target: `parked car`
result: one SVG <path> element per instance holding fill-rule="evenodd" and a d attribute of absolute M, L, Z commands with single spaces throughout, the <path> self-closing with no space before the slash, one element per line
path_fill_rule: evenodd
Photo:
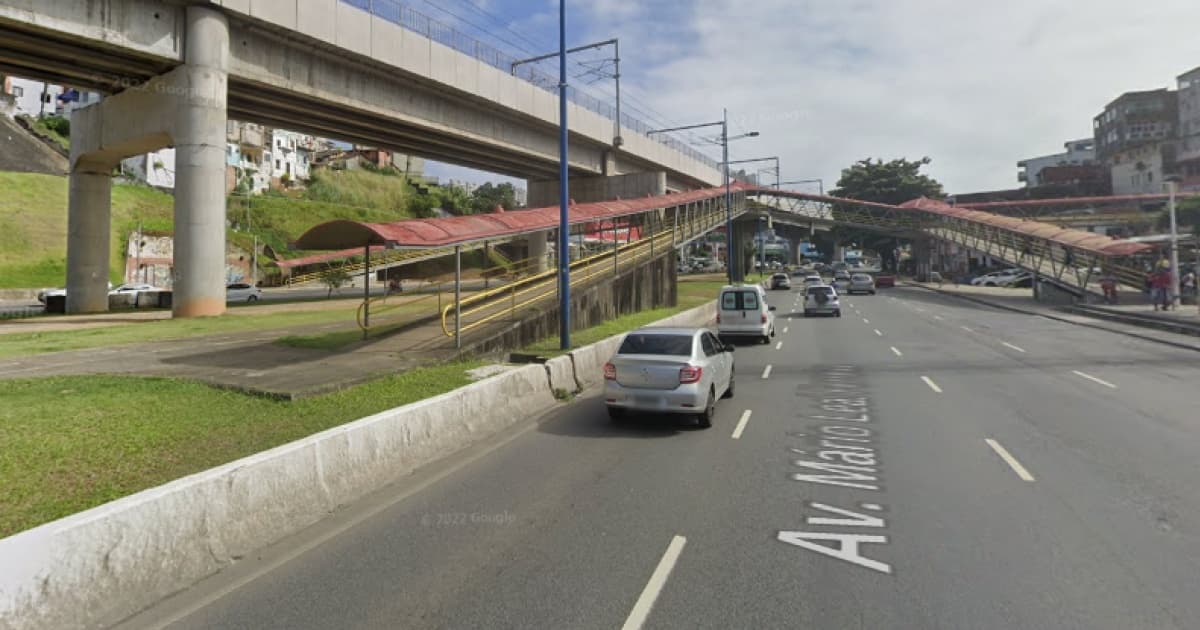
<path fill-rule="evenodd" d="M 771 278 L 771 290 L 790 290 L 791 286 L 789 276 L 785 273 L 776 273 Z"/>
<path fill-rule="evenodd" d="M 46 288 L 39 291 L 36 298 L 39 302 L 45 304 L 48 297 L 65 297 L 66 293 L 66 288 Z M 108 281 L 107 286 L 109 292 L 113 291 L 113 284 Z"/>
<path fill-rule="evenodd" d="M 872 295 L 876 293 L 874 280 L 870 275 L 863 273 L 855 273 L 850 276 L 849 282 L 846 288 L 846 292 L 849 296 L 855 293 L 866 293 Z"/>
<path fill-rule="evenodd" d="M 131 293 L 136 294 L 143 292 L 160 291 L 166 290 L 150 284 L 144 283 L 126 283 L 117 286 L 109 291 L 109 295 L 127 294 Z"/>
<path fill-rule="evenodd" d="M 1006 271 L 988 275 L 982 278 L 982 282 L 977 283 L 973 281 L 971 282 L 977 286 L 998 287 L 1005 286 L 1009 283 L 1019 278 L 1024 272 L 1017 269 L 1012 269 Z M 976 280 L 980 280 L 978 277 Z"/>
<path fill-rule="evenodd" d="M 805 291 L 804 317 L 821 314 L 830 315 L 841 317 L 841 312 L 838 294 L 834 287 L 826 285 L 808 286 Z"/>
<path fill-rule="evenodd" d="M 262 290 L 247 283 L 233 283 L 226 286 L 226 296 L 227 302 L 255 302 L 261 299 L 262 295 Z"/>
<path fill-rule="evenodd" d="M 1001 286 L 1009 288 L 1028 288 L 1032 287 L 1033 277 L 1031 273 L 1023 272 L 1018 274 Z"/>
<path fill-rule="evenodd" d="M 731 398 L 734 393 L 734 348 L 705 328 L 663 328 L 647 327 L 633 331 L 626 336 L 616 353 L 604 366 L 605 389 L 604 397 L 609 417 L 615 420 L 630 412 L 648 412 L 694 414 L 700 427 L 711 427 L 718 398 Z M 756 295 L 745 290 L 744 295 Z"/>
<path fill-rule="evenodd" d="M 891 274 L 885 274 L 881 273 L 876 275 L 874 279 L 876 288 L 881 288 L 886 287 L 890 288 L 895 286 L 895 276 Z"/>
<path fill-rule="evenodd" d="M 717 329 L 721 338 L 736 337 L 753 337 L 766 344 L 775 334 L 775 307 L 767 305 L 765 289 L 757 285 L 746 285 L 742 286 L 728 285 L 720 290 L 718 300 Z"/>
<path fill-rule="evenodd" d="M 997 286 L 994 282 L 998 277 L 1009 275 L 1015 275 L 1021 271 L 1015 268 L 1000 270 L 983 274 L 972 279 L 971 284 L 975 286 Z M 987 284 L 992 281 L 994 284 Z"/>

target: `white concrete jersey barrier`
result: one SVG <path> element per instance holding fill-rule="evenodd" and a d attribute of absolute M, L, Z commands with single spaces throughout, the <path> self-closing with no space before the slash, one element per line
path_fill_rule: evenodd
<path fill-rule="evenodd" d="M 243 556 L 316 522 L 337 508 L 422 466 L 546 411 L 555 404 L 543 367 L 529 364 L 436 397 L 396 408 L 31 529 L 0 541 L 0 629 L 75 628 L 126 616 L 215 572 Z"/>
<path fill-rule="evenodd" d="M 307 527 L 339 508 L 425 465 L 545 412 L 556 404 L 552 389 L 574 390 L 602 382 L 602 368 L 624 336 L 617 335 L 540 365 L 521 366 L 440 396 L 392 409 L 54 521 L 0 540 L 0 629 L 78 628 L 123 618 L 191 585 L 256 550 Z M 715 317 L 715 301 L 655 323 L 664 326 L 705 325 Z"/>

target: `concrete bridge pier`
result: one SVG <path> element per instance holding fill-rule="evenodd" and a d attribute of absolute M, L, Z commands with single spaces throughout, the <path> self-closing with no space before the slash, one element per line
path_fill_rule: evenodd
<path fill-rule="evenodd" d="M 218 315 L 225 311 L 225 198 L 224 189 L 227 77 L 229 62 L 229 26 L 223 13 L 201 6 L 187 7 L 183 65 L 155 78 L 73 112 L 68 211 L 67 308 L 69 314 L 107 311 L 107 285 L 111 245 L 111 174 L 123 158 L 175 145 L 176 149 L 173 315 L 179 317 Z"/>
<path fill-rule="evenodd" d="M 227 73 L 229 62 L 229 28 L 224 15 L 211 9 L 190 6 L 187 13 L 187 27 L 185 43 L 185 93 L 180 96 L 175 135 L 176 158 L 174 270 L 173 316 L 180 317 L 219 315 L 225 311 L 225 156 Z"/>
<path fill-rule="evenodd" d="M 547 254 L 548 250 L 547 242 L 551 231 L 545 230 L 531 234 L 526 237 L 526 250 L 527 258 L 530 259 L 530 271 L 533 273 L 540 273 L 548 270 L 548 258 Z"/>

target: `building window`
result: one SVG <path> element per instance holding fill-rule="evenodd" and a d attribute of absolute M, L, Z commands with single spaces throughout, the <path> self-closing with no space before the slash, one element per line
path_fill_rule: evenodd
<path fill-rule="evenodd" d="M 282 165 L 280 160 L 276 160 L 275 163 L 275 169 L 278 170 L 282 168 Z"/>
<path fill-rule="evenodd" d="M 24 88 L 21 86 L 12 86 L 12 95 L 18 98 L 23 97 L 24 93 Z"/>

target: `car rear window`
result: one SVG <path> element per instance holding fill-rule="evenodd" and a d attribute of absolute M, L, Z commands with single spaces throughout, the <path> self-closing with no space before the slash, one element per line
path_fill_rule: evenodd
<path fill-rule="evenodd" d="M 810 287 L 808 290 L 808 294 L 815 295 L 819 293 L 830 294 L 833 292 L 833 288 L 826 286 L 821 286 L 817 287 Z"/>
<path fill-rule="evenodd" d="M 865 282 L 871 280 L 870 276 L 863 274 L 856 274 L 852 276 L 852 280 L 859 282 Z"/>
<path fill-rule="evenodd" d="M 722 293 L 721 298 L 721 310 L 757 310 L 759 306 L 758 292 L 754 290 L 735 290 Z"/>
<path fill-rule="evenodd" d="M 658 355 L 691 356 L 693 346 L 693 339 L 692 335 L 668 334 L 631 333 L 627 335 L 617 354 L 645 354 Z"/>

